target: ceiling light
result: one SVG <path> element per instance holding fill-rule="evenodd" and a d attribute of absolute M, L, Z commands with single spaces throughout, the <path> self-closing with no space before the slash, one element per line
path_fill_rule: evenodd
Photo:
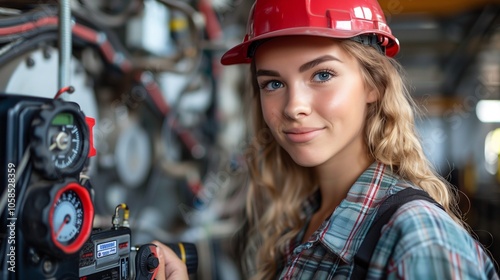
<path fill-rule="evenodd" d="M 476 108 L 476 113 L 479 120 L 484 123 L 488 123 L 499 122 L 500 124 L 500 100 L 482 100 L 477 103 Z"/>

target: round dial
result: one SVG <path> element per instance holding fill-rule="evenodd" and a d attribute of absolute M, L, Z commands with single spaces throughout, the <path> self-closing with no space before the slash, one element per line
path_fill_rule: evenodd
<path fill-rule="evenodd" d="M 69 168 L 74 165 L 80 156 L 81 156 L 83 144 L 82 133 L 79 128 L 75 123 L 73 114 L 66 112 L 62 112 L 54 116 L 48 129 L 47 137 L 49 142 L 49 149 L 51 152 L 52 161 L 57 169 L 62 170 Z"/>
<path fill-rule="evenodd" d="M 89 130 L 83 114 L 76 103 L 55 100 L 43 106 L 38 115 L 32 120 L 32 137 L 31 148 L 34 156 L 33 161 L 34 166 L 39 172 L 43 176 L 49 179 L 54 179 L 77 174 L 83 169 L 88 156 L 90 147 Z"/>
<path fill-rule="evenodd" d="M 38 250 L 42 250 L 53 256 L 63 257 L 67 255 L 73 254 L 79 251 L 91 234 L 93 224 L 94 208 L 89 189 L 79 184 L 75 179 L 67 178 L 63 182 L 57 183 L 48 183 L 44 185 L 38 185 L 29 189 L 26 200 L 23 213 L 23 221 L 22 226 L 25 237 L 33 247 Z"/>
<path fill-rule="evenodd" d="M 84 187 L 75 182 L 72 182 L 59 187 L 52 199 L 52 203 L 49 209 L 48 222 L 51 235 L 51 242 L 59 249 L 65 253 L 68 254 L 78 251 L 87 239 L 92 229 L 92 223 L 94 212 L 92 201 L 88 192 Z"/>
<path fill-rule="evenodd" d="M 83 223 L 83 216 L 84 214 L 81 199 L 73 190 L 64 191 L 54 206 L 54 212 L 52 224 L 54 225 L 55 235 L 56 240 L 62 244 L 68 244 L 75 240 L 78 235 L 81 231 Z"/>

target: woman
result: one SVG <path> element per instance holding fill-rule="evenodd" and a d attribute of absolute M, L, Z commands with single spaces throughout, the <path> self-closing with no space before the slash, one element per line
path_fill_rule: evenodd
<path fill-rule="evenodd" d="M 248 195 L 247 212 L 250 229 L 246 246 L 247 272 L 252 279 L 349 279 L 353 271 L 355 255 L 373 221 L 380 203 L 389 196 L 406 188 L 424 189 L 444 210 L 429 201 L 415 200 L 402 206 L 383 229 L 374 254 L 370 260 L 367 279 L 498 279 L 493 263 L 479 244 L 469 234 L 457 210 L 454 193 L 445 180 L 436 174 L 425 157 L 414 128 L 413 105 L 401 77 L 398 64 L 392 58 L 399 50 L 399 44 L 387 25 L 378 3 L 374 0 L 334 1 L 286 0 L 257 0 L 250 15 L 247 35 L 242 43 L 228 51 L 222 58 L 222 64 L 250 63 L 254 95 L 254 142 L 248 158 L 251 181 Z M 159 275 L 177 275 L 166 279 L 187 279 L 184 269 L 169 249 L 158 243 L 162 249 Z"/>

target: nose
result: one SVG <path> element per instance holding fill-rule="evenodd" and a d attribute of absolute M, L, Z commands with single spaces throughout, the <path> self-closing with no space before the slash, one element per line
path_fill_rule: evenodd
<path fill-rule="evenodd" d="M 310 93 L 307 92 L 307 90 L 298 86 L 289 86 L 288 91 L 286 103 L 284 109 L 284 115 L 289 118 L 296 120 L 306 116 L 310 115 L 312 111 L 311 100 L 312 97 Z"/>

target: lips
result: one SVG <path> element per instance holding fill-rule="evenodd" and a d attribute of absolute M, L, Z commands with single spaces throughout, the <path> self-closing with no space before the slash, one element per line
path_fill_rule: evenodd
<path fill-rule="evenodd" d="M 297 143 L 305 143 L 310 141 L 317 137 L 321 132 L 322 132 L 323 128 L 314 128 L 302 127 L 300 128 L 293 128 L 285 130 L 284 129 L 284 133 L 287 139 L 292 142 Z"/>

